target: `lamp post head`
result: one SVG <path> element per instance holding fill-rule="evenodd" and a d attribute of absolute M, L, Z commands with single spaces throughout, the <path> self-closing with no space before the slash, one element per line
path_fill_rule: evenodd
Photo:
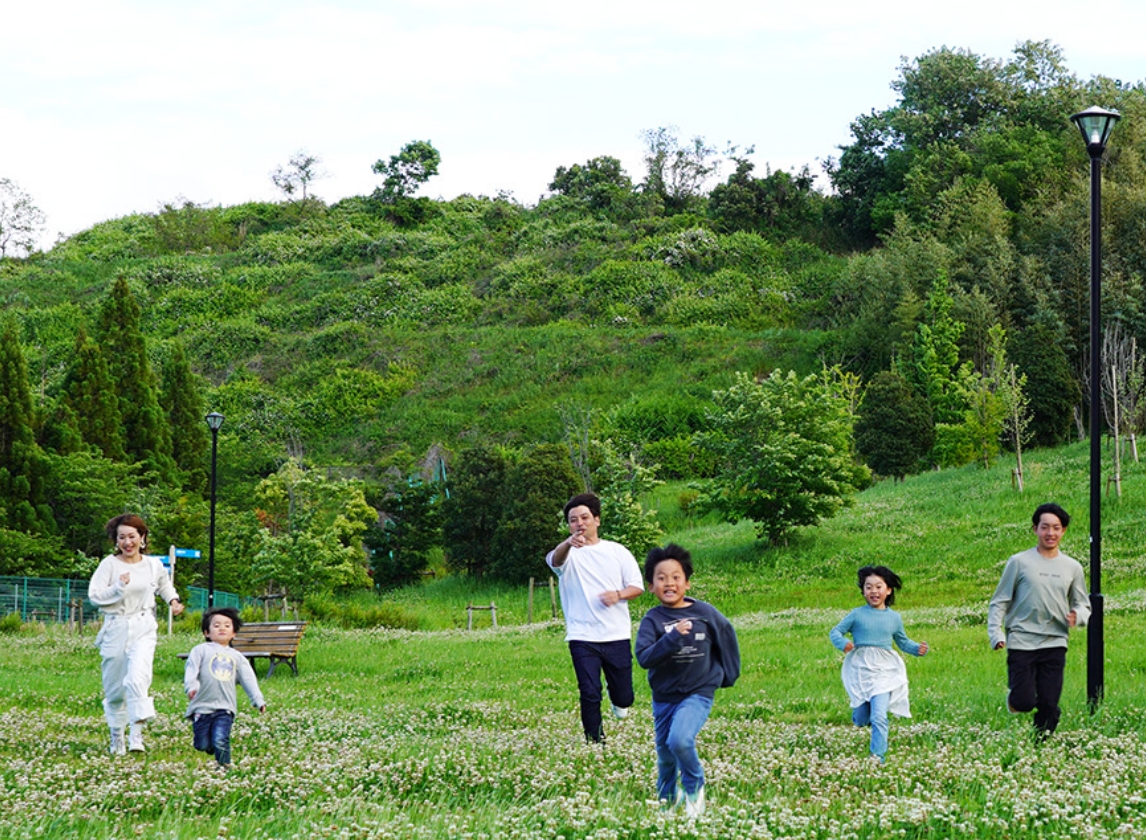
<path fill-rule="evenodd" d="M 207 424 L 213 433 L 217 433 L 223 424 L 224 420 L 224 416 L 217 412 L 210 412 L 205 419 Z"/>
<path fill-rule="evenodd" d="M 1071 119 L 1080 129 L 1084 142 L 1091 157 L 1100 157 L 1105 150 L 1108 139 L 1115 123 L 1119 120 L 1121 115 L 1117 111 L 1113 111 L 1094 106 L 1073 115 Z"/>

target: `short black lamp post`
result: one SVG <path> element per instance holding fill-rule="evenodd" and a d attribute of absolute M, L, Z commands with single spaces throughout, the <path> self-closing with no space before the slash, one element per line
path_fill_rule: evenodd
<path fill-rule="evenodd" d="M 1101 161 L 1111 132 L 1120 115 L 1116 112 L 1092 106 L 1086 110 L 1072 115 L 1071 119 L 1080 129 L 1091 160 L 1091 181 L 1090 322 L 1090 405 L 1089 420 L 1090 454 L 1090 602 L 1092 610 L 1087 633 L 1087 675 L 1089 707 L 1093 713 L 1102 701 L 1104 689 L 1103 597 L 1101 593 L 1101 403 L 1102 397 L 1101 352 Z"/>
<path fill-rule="evenodd" d="M 212 434 L 210 493 L 209 547 L 208 564 L 208 609 L 214 606 L 215 587 L 214 580 L 215 556 L 216 506 L 217 471 L 217 449 L 218 433 L 224 421 L 224 416 L 217 412 L 210 412 L 205 419 Z"/>

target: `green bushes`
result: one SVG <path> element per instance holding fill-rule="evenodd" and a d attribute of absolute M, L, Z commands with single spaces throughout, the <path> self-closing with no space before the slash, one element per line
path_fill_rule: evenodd
<path fill-rule="evenodd" d="M 357 596 L 337 598 L 329 595 L 310 595 L 303 601 L 303 612 L 308 618 L 315 621 L 348 629 L 364 629 L 380 627 L 414 631 L 422 629 L 419 618 L 400 605 L 390 603 L 373 594 L 361 594 Z"/>

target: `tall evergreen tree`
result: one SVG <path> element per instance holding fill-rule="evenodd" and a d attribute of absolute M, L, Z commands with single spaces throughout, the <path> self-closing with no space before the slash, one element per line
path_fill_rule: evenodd
<path fill-rule="evenodd" d="M 497 448 L 479 446 L 461 453 L 452 467 L 449 496 L 443 502 L 443 537 L 447 564 L 451 570 L 477 577 L 487 573 L 494 557 L 493 541 L 504 512 L 506 497 L 503 491 L 509 464 L 505 454 Z"/>
<path fill-rule="evenodd" d="M 583 489 L 564 445 L 542 444 L 525 452 L 507 470 L 504 483 L 500 491 L 503 511 L 491 548 L 493 552 L 489 572 L 492 577 L 510 583 L 526 583 L 531 576 L 546 575 L 545 556 L 562 538 L 561 523 L 561 509 L 570 497 Z"/>
<path fill-rule="evenodd" d="M 176 468 L 171 456 L 171 441 L 166 419 L 159 403 L 156 377 L 150 366 L 140 325 L 141 310 L 124 278 L 120 277 L 116 282 L 100 314 L 99 333 L 118 396 L 126 450 L 129 460 L 144 464 L 148 470 L 168 476 Z"/>
<path fill-rule="evenodd" d="M 899 479 L 918 470 L 921 460 L 931 449 L 934 443 L 935 433 L 930 406 L 925 399 L 913 391 L 908 383 L 897 372 L 882 372 L 875 376 L 867 387 L 855 426 L 856 447 L 870 468 L 878 474 Z"/>
<path fill-rule="evenodd" d="M 54 532 L 54 523 L 50 512 L 43 503 L 43 478 L 46 466 L 33 434 L 33 403 L 26 362 L 20 342 L 17 323 L 10 317 L 5 320 L 0 338 L 0 527 L 12 530 L 37 534 Z"/>
<path fill-rule="evenodd" d="M 936 423 L 960 423 L 965 404 L 957 387 L 956 375 L 959 359 L 958 341 L 966 325 L 954 319 L 951 314 L 953 302 L 946 273 L 941 271 L 934 280 L 926 306 L 927 322 L 918 325 L 913 349 L 914 365 L 909 368 L 916 390 L 928 399 Z"/>
<path fill-rule="evenodd" d="M 208 428 L 204 420 L 205 410 L 199 381 L 193 372 L 181 347 L 176 346 L 164 364 L 162 374 L 162 403 L 167 412 L 171 437 L 172 455 L 177 468 L 184 475 L 184 486 L 191 491 L 201 493 L 205 491 L 207 484 L 207 458 L 209 438 Z"/>
<path fill-rule="evenodd" d="M 107 459 L 122 462 L 126 460 L 123 427 L 121 423 L 119 401 L 108 364 L 99 347 L 81 326 L 76 339 L 76 360 L 64 383 L 64 405 L 70 410 L 80 434 L 85 442 L 95 447 Z"/>

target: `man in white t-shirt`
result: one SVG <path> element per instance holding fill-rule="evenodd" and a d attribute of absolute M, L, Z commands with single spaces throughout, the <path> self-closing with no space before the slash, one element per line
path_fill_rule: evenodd
<path fill-rule="evenodd" d="M 613 713 L 619 719 L 624 718 L 634 701 L 632 682 L 632 626 L 627 603 L 644 592 L 642 575 L 634 556 L 620 544 L 599 538 L 600 500 L 593 492 L 573 496 L 563 509 L 571 535 L 547 555 L 546 561 L 558 577 L 561 599 L 567 627 L 566 634 L 579 688 L 581 719 L 587 741 L 604 742 L 601 712 L 602 689 L 601 676 L 603 670 Z"/>

